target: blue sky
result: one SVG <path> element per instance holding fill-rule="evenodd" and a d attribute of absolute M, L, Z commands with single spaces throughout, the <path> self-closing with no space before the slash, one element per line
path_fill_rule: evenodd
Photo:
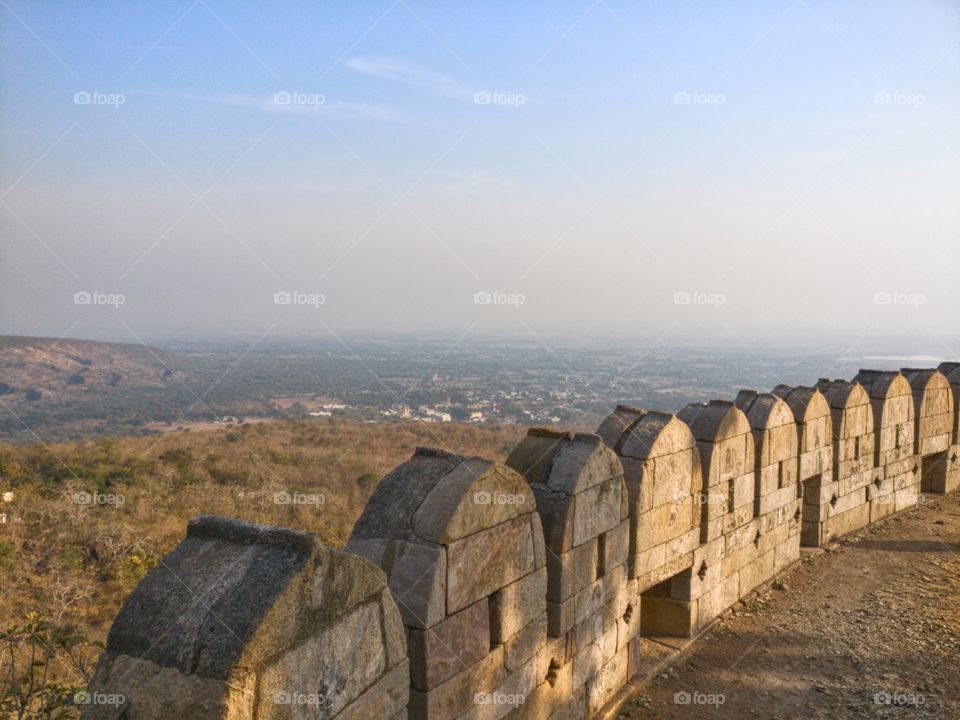
<path fill-rule="evenodd" d="M 342 330 L 464 330 L 473 322 L 489 332 L 708 332 L 733 334 L 928 330 L 948 344 L 955 342 L 960 266 L 960 45 L 960 6 L 949 2 L 509 3 L 442 3 L 30 2 L 0 5 L 0 194 L 0 332 L 113 337 Z M 278 308 L 271 299 L 278 289 L 324 294 L 324 308 Z M 76 291 L 122 293 L 127 301 L 109 313 L 72 302 Z M 524 295 L 520 309 L 476 306 L 473 294 L 487 290 Z M 719 306 L 689 307 L 676 294 L 724 297 Z"/>

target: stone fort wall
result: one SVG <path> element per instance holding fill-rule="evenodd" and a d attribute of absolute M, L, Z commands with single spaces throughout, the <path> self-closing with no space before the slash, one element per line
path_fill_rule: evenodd
<path fill-rule="evenodd" d="M 592 434 L 532 429 L 502 464 L 423 447 L 379 483 L 342 552 L 318 546 L 310 534 L 206 516 L 190 522 L 187 538 L 150 573 L 127 599 L 112 627 L 91 688 L 91 697 L 122 696 L 123 703 L 85 706 L 84 719 L 361 720 L 587 720 L 602 717 L 629 692 L 628 683 L 655 668 L 673 641 L 698 635 L 727 608 L 798 561 L 802 546 L 816 547 L 918 503 L 922 492 L 944 493 L 960 487 L 960 363 L 944 363 L 937 369 L 863 370 L 851 381 L 823 379 L 808 387 L 777 386 L 768 394 L 745 389 L 734 399 L 689 405 L 675 415 L 619 405 Z"/>

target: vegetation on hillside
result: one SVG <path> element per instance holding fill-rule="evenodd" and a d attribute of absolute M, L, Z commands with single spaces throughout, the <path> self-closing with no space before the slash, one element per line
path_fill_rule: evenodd
<path fill-rule="evenodd" d="M 85 684 L 93 643 L 102 642 L 123 600 L 148 571 L 183 538 L 188 519 L 200 514 L 216 514 L 315 532 L 322 543 L 340 547 L 381 477 L 410 456 L 418 445 L 428 445 L 502 461 L 523 434 L 524 428 L 402 422 L 374 424 L 333 420 L 249 424 L 202 432 L 172 432 L 160 437 L 125 437 L 55 445 L 0 445 L 0 635 L 22 661 L 30 651 L 41 653 L 43 677 L 34 679 L 6 666 L 2 683 L 9 704 L 20 687 L 34 688 L 34 717 L 74 717 L 36 710 L 43 705 L 63 710 L 62 701 Z"/>

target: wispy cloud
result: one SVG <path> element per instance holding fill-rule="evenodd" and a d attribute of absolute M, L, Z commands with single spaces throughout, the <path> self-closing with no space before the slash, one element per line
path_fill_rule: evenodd
<path fill-rule="evenodd" d="M 407 85 L 435 95 L 468 102 L 472 101 L 473 91 L 464 87 L 452 78 L 402 59 L 377 57 L 352 57 L 345 62 L 346 66 L 358 73 Z"/>

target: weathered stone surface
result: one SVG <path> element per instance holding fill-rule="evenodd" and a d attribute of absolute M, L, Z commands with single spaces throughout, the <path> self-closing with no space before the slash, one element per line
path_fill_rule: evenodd
<path fill-rule="evenodd" d="M 256 717 L 268 717 L 279 714 L 280 706 L 289 705 L 290 716 L 296 718 L 332 718 L 381 676 L 386 668 L 385 648 L 382 641 L 379 602 L 370 602 L 348 613 L 298 646 L 288 651 L 260 672 Z M 302 696 L 307 698 L 303 703 L 296 700 Z"/>
<path fill-rule="evenodd" d="M 376 539 L 351 537 L 346 548 L 375 564 L 386 572 L 390 589 L 395 599 L 405 626 L 428 628 L 442 620 L 446 613 L 447 560 L 445 548 L 420 542 L 410 542 L 402 540 Z"/>
<path fill-rule="evenodd" d="M 488 653 L 491 642 L 490 614 L 487 597 L 451 616 L 425 630 L 411 628 L 409 636 L 409 651 L 412 686 L 424 692 L 439 685 L 481 659 Z"/>
<path fill-rule="evenodd" d="M 595 538 L 608 531 L 613 529 L 625 518 L 621 516 L 621 507 L 625 492 L 622 476 L 618 475 L 598 483 L 578 494 L 573 498 L 574 510 L 573 533 L 572 545 L 576 546 Z"/>
<path fill-rule="evenodd" d="M 526 482 L 519 475 L 480 458 L 468 458 L 449 473 L 426 497 L 413 516 L 413 530 L 418 537 L 440 544 L 446 544 L 527 513 L 534 507 L 534 500 Z"/>
<path fill-rule="evenodd" d="M 512 583 L 535 570 L 534 547 L 530 522 L 526 517 L 519 517 L 452 543 L 447 549 L 447 612 L 452 613 Z"/>
<path fill-rule="evenodd" d="M 419 538 L 413 533 L 413 516 L 426 497 L 446 475 L 452 471 L 466 459 L 462 456 L 428 448 L 418 448 L 413 457 L 395 469 L 381 480 L 353 528 L 352 537 L 361 538 L 389 538 L 415 541 Z"/>
<path fill-rule="evenodd" d="M 597 579 L 598 555 L 598 544 L 596 540 L 592 540 L 561 555 L 554 553 L 547 554 L 547 599 L 556 602 L 562 602 L 575 594 Z"/>
<path fill-rule="evenodd" d="M 373 718 L 389 718 L 393 720 L 408 720 L 406 707 L 409 699 L 409 664 L 405 659 L 402 664 L 393 669 L 380 681 L 335 716 L 334 720 L 369 720 Z M 313 719 L 308 714 L 307 718 Z"/>
<path fill-rule="evenodd" d="M 934 369 L 904 369 L 900 370 L 909 382 L 913 393 L 915 409 L 915 427 L 914 432 L 918 456 L 926 456 L 947 451 L 952 441 L 955 424 L 953 416 L 955 402 L 950 382 L 942 372 Z"/>
<path fill-rule="evenodd" d="M 571 547 L 579 545 L 618 525 L 626 516 L 625 492 L 622 479 L 623 471 L 615 454 L 595 435 L 560 433 L 531 430 L 528 435 L 508 457 L 507 464 L 525 477 L 533 489 L 544 530 L 547 547 L 558 554 L 567 552 Z"/>
<path fill-rule="evenodd" d="M 527 663 L 546 642 L 548 630 L 547 617 L 545 613 L 541 613 L 527 625 L 508 638 L 504 643 L 504 662 L 508 671 L 514 671 Z"/>
<path fill-rule="evenodd" d="M 410 693 L 409 710 L 411 719 L 420 718 L 427 720 L 447 720 L 460 717 L 474 705 L 477 694 L 495 690 L 503 681 L 506 676 L 502 646 L 495 646 L 489 654 L 436 688 L 426 693 L 413 689 Z"/>
<path fill-rule="evenodd" d="M 542 567 L 493 593 L 490 597 L 490 629 L 492 642 L 504 642 L 545 612 L 545 599 L 547 595 L 547 567 Z"/>
<path fill-rule="evenodd" d="M 389 670 L 405 664 L 402 634 L 398 633 L 396 608 L 386 589 L 386 577 L 379 569 L 357 556 L 317 546 L 311 534 L 220 518 L 200 517 L 190 523 L 187 538 L 141 581 L 117 615 L 91 687 L 99 692 L 124 695 L 128 703 L 115 711 L 147 720 L 171 717 L 171 713 L 202 720 L 209 718 L 305 717 L 310 704 L 310 717 L 330 718 L 385 680 Z M 111 717 L 110 712 L 97 705 L 85 709 L 86 718 Z M 298 705 L 288 698 L 306 695 L 312 702 Z"/>

